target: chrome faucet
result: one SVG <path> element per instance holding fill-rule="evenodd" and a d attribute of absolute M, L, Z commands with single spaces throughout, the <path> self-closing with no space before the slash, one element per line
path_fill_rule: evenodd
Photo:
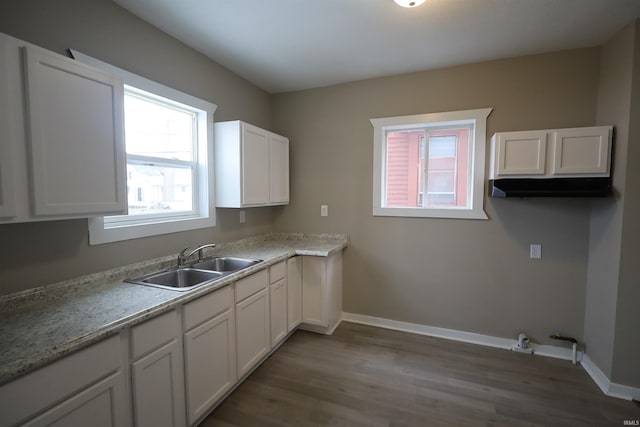
<path fill-rule="evenodd" d="M 202 261 L 203 257 L 203 249 L 208 248 L 212 248 L 217 245 L 213 243 L 205 244 L 200 246 L 190 251 L 188 250 L 191 248 L 187 247 L 185 248 L 179 253 L 177 261 L 178 265 L 178 269 L 184 267 L 186 260 L 195 253 L 198 252 L 198 261 Z"/>

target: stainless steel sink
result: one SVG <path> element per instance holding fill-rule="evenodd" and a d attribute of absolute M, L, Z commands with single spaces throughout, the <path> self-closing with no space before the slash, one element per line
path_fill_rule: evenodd
<path fill-rule="evenodd" d="M 191 268 L 183 268 L 161 272 L 157 272 L 144 276 L 126 281 L 130 283 L 139 284 L 181 291 L 185 291 L 210 283 L 224 275 L 220 272 L 202 270 Z"/>
<path fill-rule="evenodd" d="M 223 277 L 251 266 L 263 261 L 262 260 L 233 257 L 214 257 L 197 262 L 185 267 L 159 272 L 155 272 L 141 277 L 125 280 L 130 283 L 180 291 L 187 291 L 208 284 L 212 283 Z"/>
<path fill-rule="evenodd" d="M 262 260 L 232 257 L 216 257 L 204 260 L 200 262 L 197 262 L 191 265 L 192 268 L 221 272 L 234 272 L 251 266 L 260 262 Z"/>

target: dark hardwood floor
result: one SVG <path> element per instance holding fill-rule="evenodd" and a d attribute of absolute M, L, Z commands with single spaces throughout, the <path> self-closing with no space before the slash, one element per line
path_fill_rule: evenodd
<path fill-rule="evenodd" d="M 300 331 L 296 332 L 202 423 L 201 427 L 224 426 L 297 426 L 587 426 L 623 426 L 625 420 L 640 421 L 640 407 L 635 403 L 605 396 L 582 368 L 564 360 L 522 354 L 470 344 L 343 322 L 331 337 Z"/>

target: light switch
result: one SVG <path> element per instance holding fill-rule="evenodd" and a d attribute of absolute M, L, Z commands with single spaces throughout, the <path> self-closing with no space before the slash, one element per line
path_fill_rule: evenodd
<path fill-rule="evenodd" d="M 541 257 L 541 244 L 531 244 L 530 247 L 530 258 L 533 259 L 540 259 Z"/>
<path fill-rule="evenodd" d="M 328 205 L 321 205 L 321 216 L 323 217 L 327 217 L 328 215 Z"/>

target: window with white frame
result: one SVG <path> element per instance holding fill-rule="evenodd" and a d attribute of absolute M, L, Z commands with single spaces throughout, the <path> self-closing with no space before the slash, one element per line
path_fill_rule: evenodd
<path fill-rule="evenodd" d="M 486 138 L 486 120 L 492 109 L 472 110 L 371 119 L 374 130 L 374 162 L 373 215 L 382 216 L 431 217 L 473 219 L 487 219 L 483 209 L 484 169 Z"/>
<path fill-rule="evenodd" d="M 216 105 L 133 74 L 72 50 L 75 59 L 119 76 L 125 81 L 124 119 L 127 166 L 127 185 L 128 215 L 89 218 L 89 244 L 98 244 L 215 226 L 214 172 L 213 167 L 213 117 Z"/>

